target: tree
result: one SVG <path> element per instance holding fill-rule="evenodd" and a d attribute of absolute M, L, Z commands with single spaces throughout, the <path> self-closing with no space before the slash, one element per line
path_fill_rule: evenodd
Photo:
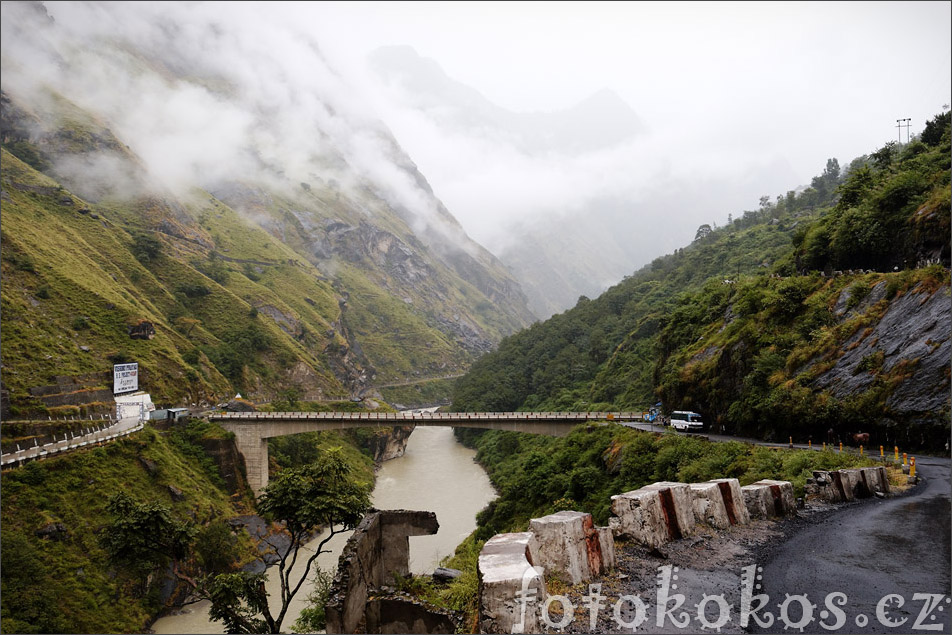
<path fill-rule="evenodd" d="M 104 528 L 101 538 L 101 543 L 113 562 L 127 569 L 140 572 L 147 571 L 167 565 L 171 560 L 173 575 L 187 582 L 194 588 L 197 583 L 183 571 L 183 562 L 188 556 L 196 531 L 190 522 L 175 520 L 169 507 L 156 502 L 140 503 L 122 491 L 111 496 L 107 503 L 107 511 L 114 516 L 113 522 Z"/>
<path fill-rule="evenodd" d="M 315 462 L 298 468 L 284 470 L 272 479 L 257 507 L 264 517 L 283 523 L 290 544 L 284 549 L 271 545 L 279 559 L 277 564 L 281 588 L 281 608 L 275 618 L 263 594 L 263 581 L 260 577 L 245 573 L 217 575 L 211 590 L 211 600 L 222 610 L 221 614 L 213 611 L 212 618 L 224 621 L 229 632 L 253 632 L 263 625 L 271 633 L 279 633 L 291 601 L 306 581 L 319 554 L 330 552 L 325 547 L 333 537 L 356 526 L 369 508 L 372 484 L 357 481 L 340 448 L 333 448 L 322 453 Z M 301 550 L 310 536 L 325 527 L 328 532 L 306 559 L 303 571 L 293 571 Z M 255 618 L 259 613 L 263 619 Z"/>
<path fill-rule="evenodd" d="M 319 554 L 331 551 L 326 546 L 333 537 L 356 526 L 369 508 L 372 483 L 359 481 L 338 447 L 323 452 L 314 462 L 299 468 L 282 470 L 270 483 L 258 504 L 259 512 L 268 519 L 282 524 L 287 535 L 283 549 L 266 539 L 278 558 L 278 572 L 281 588 L 280 609 L 276 617 L 271 613 L 265 583 L 268 575 L 243 572 L 220 572 L 233 564 L 234 542 L 223 523 L 215 523 L 198 532 L 192 522 L 176 520 L 168 506 L 155 502 L 139 503 L 122 491 L 110 497 L 106 508 L 115 518 L 103 530 L 101 542 L 115 564 L 140 575 L 171 565 L 173 574 L 187 585 L 197 597 L 211 600 L 210 618 L 224 623 L 228 633 L 279 633 L 291 601 L 308 578 Z M 303 571 L 294 569 L 304 544 L 322 528 L 328 531 L 304 562 Z"/>
<path fill-rule="evenodd" d="M 827 181 L 829 185 L 833 185 L 838 181 L 840 174 L 840 168 L 838 160 L 835 158 L 830 158 L 827 162 L 826 167 L 824 171 L 823 176 Z"/>
<path fill-rule="evenodd" d="M 925 126 L 920 138 L 922 142 L 929 146 L 936 146 L 941 143 L 943 134 L 946 132 L 952 119 L 952 112 L 947 111 L 937 115 L 931 120 L 926 122 Z"/>

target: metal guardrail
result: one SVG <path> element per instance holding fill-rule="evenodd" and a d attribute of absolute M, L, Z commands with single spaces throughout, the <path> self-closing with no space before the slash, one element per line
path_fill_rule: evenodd
<path fill-rule="evenodd" d="M 112 430 L 125 424 L 121 420 L 112 426 L 81 435 L 47 443 L 41 446 L 35 443 L 32 447 L 0 455 L 0 466 L 5 467 L 12 465 L 16 466 L 31 460 L 36 460 L 49 457 L 67 451 L 111 441 L 143 429 L 145 424 L 140 420 L 135 426 L 117 431 Z"/>

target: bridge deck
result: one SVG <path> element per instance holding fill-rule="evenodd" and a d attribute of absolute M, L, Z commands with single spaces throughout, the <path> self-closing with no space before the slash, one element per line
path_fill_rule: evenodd
<path fill-rule="evenodd" d="M 461 413 L 429 412 L 415 413 L 409 412 L 389 413 L 367 412 L 239 412 L 210 415 L 209 420 L 231 423 L 259 423 L 273 421 L 289 422 L 294 421 L 359 422 L 375 422 L 385 425 L 405 423 L 437 425 L 448 425 L 478 422 L 556 422 L 568 424 L 581 422 L 610 420 L 621 421 L 642 421 L 642 412 L 477 412 Z"/>

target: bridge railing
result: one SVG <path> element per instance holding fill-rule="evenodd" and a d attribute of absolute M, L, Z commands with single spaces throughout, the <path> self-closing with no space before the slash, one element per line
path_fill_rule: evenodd
<path fill-rule="evenodd" d="M 391 413 L 365 412 L 251 412 L 223 413 L 211 415 L 209 419 L 222 421 L 303 420 L 360 421 L 402 422 L 431 421 L 462 422 L 467 420 L 484 421 L 518 421 L 522 420 L 537 421 L 557 421 L 561 420 L 574 422 L 585 421 L 642 421 L 642 413 L 626 411 L 606 412 L 554 412 L 431 412 L 413 413 L 409 412 Z"/>

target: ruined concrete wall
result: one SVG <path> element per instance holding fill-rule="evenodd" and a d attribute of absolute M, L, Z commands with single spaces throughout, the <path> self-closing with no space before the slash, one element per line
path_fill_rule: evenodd
<path fill-rule="evenodd" d="M 461 619 L 450 611 L 439 609 L 403 594 L 383 597 L 375 596 L 366 603 L 366 628 L 364 632 L 371 633 L 457 633 L 461 625 Z"/>
<path fill-rule="evenodd" d="M 401 601 L 392 597 L 390 602 L 375 605 L 372 621 L 368 622 L 368 600 L 381 587 L 394 581 L 394 576 L 408 576 L 409 535 L 435 535 L 439 526 L 434 513 L 422 511 L 392 510 L 372 511 L 367 514 L 348 540 L 340 557 L 337 573 L 332 584 L 326 609 L 327 633 L 380 632 L 400 632 L 388 629 L 392 614 L 399 621 L 414 612 L 410 609 L 393 614 L 388 609 Z"/>

